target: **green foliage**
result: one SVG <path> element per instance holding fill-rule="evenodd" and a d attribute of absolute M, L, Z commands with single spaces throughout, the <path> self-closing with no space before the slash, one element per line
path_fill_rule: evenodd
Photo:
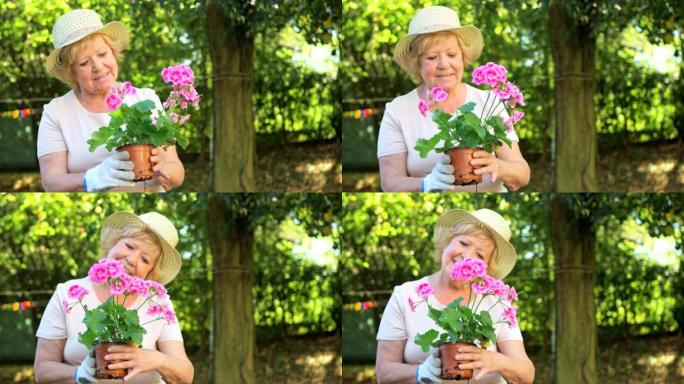
<path fill-rule="evenodd" d="M 86 309 L 85 316 L 83 322 L 86 324 L 87 330 L 79 334 L 79 342 L 91 350 L 95 344 L 107 343 L 110 342 L 140 346 L 146 331 L 140 324 L 139 317 L 136 309 L 127 309 L 121 304 L 117 304 L 112 296 L 98 307 L 90 310 Z"/>
<path fill-rule="evenodd" d="M 444 343 L 453 343 L 460 342 L 486 346 L 487 339 L 494 344 L 496 341 L 492 319 L 488 311 L 484 310 L 479 313 L 465 305 L 462 305 L 463 298 L 459 297 L 450 303 L 442 310 L 436 309 L 427 303 L 429 307 L 428 314 L 431 319 L 446 332 L 441 332 L 431 329 L 423 334 L 416 334 L 415 343 L 419 345 L 424 352 L 429 352 L 430 346 L 437 347 Z"/>
<path fill-rule="evenodd" d="M 476 114 L 472 112 L 475 106 L 475 102 L 468 102 L 459 108 L 456 114 L 452 116 L 438 108 L 432 115 L 432 120 L 437 124 L 439 132 L 429 139 L 418 139 L 415 148 L 423 159 L 427 156 L 429 151 L 433 150 L 440 154 L 455 148 L 482 148 L 486 151 L 491 153 L 504 142 L 510 147 L 511 142 L 506 136 L 506 132 L 503 122 L 499 116 L 492 116 L 486 121 L 482 121 Z M 443 146 L 437 148 L 437 144 L 443 140 Z"/>
<path fill-rule="evenodd" d="M 108 125 L 100 128 L 94 132 L 88 142 L 91 153 L 99 146 L 104 145 L 108 151 L 129 144 L 152 144 L 156 147 L 164 145 L 173 145 L 177 144 L 184 149 L 188 144 L 188 139 L 180 135 L 179 129 L 180 125 L 172 121 L 164 112 L 158 116 L 157 125 L 153 124 L 151 120 L 155 106 L 154 102 L 150 100 L 142 100 L 130 106 L 122 103 L 117 110 L 110 113 L 111 119 Z"/>

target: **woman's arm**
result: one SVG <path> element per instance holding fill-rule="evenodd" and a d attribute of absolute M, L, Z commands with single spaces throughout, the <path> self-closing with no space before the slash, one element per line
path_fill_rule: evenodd
<path fill-rule="evenodd" d="M 481 174 L 492 173 L 492 181 L 500 179 L 513 191 L 517 190 L 529 183 L 530 175 L 530 169 L 528 164 L 523 157 L 517 142 L 512 142 L 510 148 L 506 145 L 502 145 L 496 152 L 496 157 L 484 151 L 478 151 L 473 154 L 474 160 L 470 160 L 472 165 L 480 165 L 483 167 L 474 171 L 475 174 Z"/>
<path fill-rule="evenodd" d="M 409 177 L 407 171 L 407 152 L 384 156 L 379 158 L 379 164 L 381 187 L 384 192 L 417 192 L 421 191 L 421 186 L 422 178 L 418 177 Z"/>
<path fill-rule="evenodd" d="M 185 174 L 184 167 L 178 156 L 175 146 L 168 146 L 167 148 L 161 147 L 153 148 L 151 152 L 151 156 L 150 160 L 153 165 L 153 170 L 155 171 L 161 185 L 168 191 L 179 186 L 183 183 Z"/>
<path fill-rule="evenodd" d="M 376 378 L 378 384 L 391 383 L 416 383 L 416 371 L 419 366 L 404 363 L 403 356 L 403 352 L 406 344 L 406 340 L 378 340 L 378 345 L 376 357 Z"/>
<path fill-rule="evenodd" d="M 45 339 L 39 337 L 37 342 L 35 359 L 34 364 L 34 373 L 36 384 L 73 384 L 74 380 L 74 373 L 77 367 L 63 363 L 63 353 L 66 339 Z"/>
<path fill-rule="evenodd" d="M 39 162 L 42 184 L 45 191 L 50 192 L 56 191 L 61 192 L 77 192 L 84 191 L 83 181 L 84 173 L 68 173 L 67 166 L 67 151 L 46 154 L 39 158 Z"/>
<path fill-rule="evenodd" d="M 130 370 L 123 380 L 129 380 L 139 373 L 151 371 L 157 371 L 164 379 L 168 384 L 188 384 L 192 383 L 194 373 L 194 369 L 185 352 L 183 342 L 179 341 L 166 341 L 157 343 L 159 351 L 148 350 L 129 346 L 113 346 L 108 348 L 108 353 L 105 357 L 106 360 L 122 360 L 121 362 L 109 365 L 109 369 L 125 368 Z"/>
<path fill-rule="evenodd" d="M 458 368 L 467 369 L 481 369 L 475 379 L 477 380 L 481 378 L 486 374 L 490 372 L 498 372 L 509 384 L 532 383 L 534 380 L 535 370 L 533 365 L 527 355 L 522 341 L 506 341 L 497 343 L 498 352 L 485 350 L 474 346 L 464 347 L 460 347 L 456 358 L 460 360 L 468 360 L 472 363 L 460 364 Z"/>

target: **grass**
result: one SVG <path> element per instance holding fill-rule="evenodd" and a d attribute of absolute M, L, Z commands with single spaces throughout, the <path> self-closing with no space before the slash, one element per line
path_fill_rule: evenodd
<path fill-rule="evenodd" d="M 656 146 L 652 144 L 611 149 L 600 152 L 597 167 L 599 192 L 684 192 L 684 143 L 668 143 Z M 343 191 L 357 192 L 372 191 L 380 191 L 379 177 L 377 171 L 356 172 L 346 170 L 343 174 Z M 551 170 L 551 162 L 547 159 L 540 159 L 530 163 L 531 173 L 531 179 L 529 184 L 518 191 L 520 192 L 547 192 L 552 190 Z"/>
<path fill-rule="evenodd" d="M 684 334 L 670 336 L 627 338 L 614 341 L 601 345 L 599 353 L 598 372 L 598 381 L 603 384 L 642 383 L 684 383 Z M 370 364 L 343 364 L 343 383 L 375 383 L 375 366 Z M 552 370 L 551 352 L 547 351 L 539 351 L 529 355 L 535 366 L 535 383 L 550 383 Z"/>
<path fill-rule="evenodd" d="M 339 353 L 341 339 L 337 336 L 322 336 L 318 337 L 281 339 L 258 343 L 255 363 L 256 383 L 339 383 L 342 375 L 342 361 Z M 29 384 L 34 382 L 32 363 L 20 364 L 0 364 L 0 383 L 7 384 Z M 208 369 L 205 359 L 200 360 L 192 359 L 195 367 L 195 378 L 194 383 L 207 383 Z"/>
<path fill-rule="evenodd" d="M 255 171 L 256 191 L 291 192 L 339 192 L 342 184 L 342 169 L 339 161 L 340 143 L 316 143 L 299 145 L 293 144 L 286 146 L 260 146 L 257 150 Z M 184 161 L 186 176 L 184 184 L 174 192 L 207 192 L 209 187 L 209 165 L 207 160 L 201 157 L 190 161 Z M 43 191 L 38 170 L 25 172 L 1 172 L 0 177 L 0 191 L 13 192 L 32 192 Z"/>

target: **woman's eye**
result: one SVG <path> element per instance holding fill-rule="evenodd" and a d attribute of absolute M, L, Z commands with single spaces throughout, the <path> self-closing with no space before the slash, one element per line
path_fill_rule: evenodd
<path fill-rule="evenodd" d="M 134 249 L 134 246 L 132 244 L 128 243 L 126 243 L 126 245 L 129 249 L 133 250 L 131 249 Z"/>
<path fill-rule="evenodd" d="M 99 54 L 100 57 L 104 57 L 106 54 L 106 52 L 103 52 Z"/>
<path fill-rule="evenodd" d="M 88 61 L 84 62 L 83 62 L 79 64 L 82 68 L 83 67 L 87 65 L 88 63 Z"/>

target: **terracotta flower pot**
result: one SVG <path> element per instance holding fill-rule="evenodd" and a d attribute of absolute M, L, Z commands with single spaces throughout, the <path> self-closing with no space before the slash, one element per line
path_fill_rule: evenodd
<path fill-rule="evenodd" d="M 109 364 L 114 364 L 120 362 L 119 360 L 110 360 L 108 361 L 103 358 L 107 355 L 107 350 L 110 346 L 117 345 L 124 345 L 126 344 L 114 343 L 103 343 L 95 345 L 96 369 L 96 379 L 121 379 L 125 377 L 127 373 L 127 369 L 123 368 L 117 369 L 109 369 L 107 368 Z"/>
<path fill-rule="evenodd" d="M 130 156 L 130 161 L 132 161 L 134 165 L 134 169 L 133 171 L 135 175 L 134 181 L 148 180 L 152 178 L 154 174 L 152 168 L 152 164 L 149 159 L 151 155 L 150 150 L 155 147 L 150 144 L 130 144 L 117 148 L 117 151 L 127 151 Z"/>
<path fill-rule="evenodd" d="M 482 175 L 478 175 L 474 174 L 474 170 L 482 166 L 473 166 L 469 163 L 473 158 L 473 153 L 479 150 L 483 150 L 480 148 L 454 148 L 447 151 L 446 154 L 450 156 L 451 160 L 451 164 L 455 167 L 454 174 L 455 178 L 454 185 L 463 185 L 478 184 L 482 182 Z"/>
<path fill-rule="evenodd" d="M 459 369 L 457 365 L 462 364 L 469 363 L 472 361 L 456 360 L 455 356 L 458 352 L 458 348 L 462 346 L 474 346 L 474 344 L 458 342 L 456 343 L 447 343 L 439 345 L 441 362 L 441 378 L 444 380 L 460 380 L 471 379 L 473 375 L 473 369 Z"/>

